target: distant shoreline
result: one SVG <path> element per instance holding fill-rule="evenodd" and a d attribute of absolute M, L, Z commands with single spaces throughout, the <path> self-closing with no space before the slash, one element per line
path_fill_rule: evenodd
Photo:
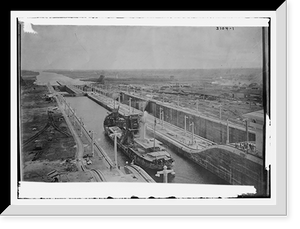
<path fill-rule="evenodd" d="M 220 81 L 227 82 L 233 85 L 238 85 L 256 83 L 262 86 L 262 69 L 256 68 L 241 68 L 227 69 L 161 69 L 159 70 L 155 69 L 151 70 L 147 69 L 143 70 L 75 70 L 42 70 L 45 72 L 60 74 L 73 79 L 79 79 L 83 81 L 90 81 L 97 82 L 100 76 L 100 75 L 104 75 L 107 82 L 115 83 L 122 81 L 126 82 L 138 80 L 148 81 L 149 83 L 157 81 L 164 82 L 175 82 L 202 81 L 213 82 Z"/>
<path fill-rule="evenodd" d="M 175 69 L 177 68 L 171 69 L 166 68 L 164 69 L 121 69 L 22 69 L 22 71 L 36 71 L 38 72 L 43 71 L 47 72 L 58 71 L 67 71 L 78 72 L 97 71 L 194 71 L 201 70 L 205 71 L 218 70 L 223 70 L 221 71 L 228 70 L 248 70 L 252 69 L 262 70 L 262 67 L 254 67 L 252 68 L 183 68 Z"/>

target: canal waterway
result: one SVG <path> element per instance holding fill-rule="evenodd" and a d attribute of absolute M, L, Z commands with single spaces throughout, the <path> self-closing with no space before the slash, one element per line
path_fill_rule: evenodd
<path fill-rule="evenodd" d="M 68 84 L 79 85 L 87 84 L 89 82 L 85 81 L 86 82 L 79 80 L 81 79 L 74 79 L 60 74 L 48 72 L 44 72 L 42 71 L 36 78 L 35 84 L 40 85 L 46 85 L 49 83 L 52 85 L 58 85 L 57 81 L 59 81 L 64 84 Z"/>
<path fill-rule="evenodd" d="M 71 107 L 75 109 L 77 116 L 82 118 L 87 130 L 93 131 L 96 134 L 95 139 L 101 146 L 112 160 L 114 159 L 114 151 L 113 144 L 105 137 L 104 132 L 103 123 L 104 119 L 108 113 L 108 111 L 87 97 L 65 97 L 67 102 L 70 103 Z M 175 160 L 175 164 L 174 169 L 176 174 L 174 178 L 168 181 L 171 183 L 179 183 L 202 184 L 227 184 L 226 182 L 215 175 L 196 164 L 181 156 L 177 154 L 170 149 L 164 145 L 164 146 L 173 158 Z M 40 72 L 35 83 L 38 85 L 47 85 L 48 81 L 52 85 L 57 85 L 57 80 L 66 84 L 85 84 L 88 82 L 83 82 L 77 79 L 73 79 L 60 74 L 45 72 Z M 122 152 L 118 152 L 118 164 L 123 167 L 128 159 Z M 156 177 L 152 174 L 150 175 L 157 181 L 161 181 Z"/>
<path fill-rule="evenodd" d="M 105 137 L 104 132 L 103 123 L 104 119 L 108 113 L 108 111 L 87 97 L 66 97 L 66 101 L 70 103 L 71 107 L 75 109 L 77 116 L 83 118 L 84 123 L 88 131 L 93 131 L 95 134 L 95 139 L 101 146 L 112 160 L 114 159 L 114 151 L 113 144 Z M 164 145 L 164 146 L 173 158 L 175 162 L 174 170 L 176 174 L 174 178 L 169 181 L 171 183 L 179 183 L 212 184 L 226 184 L 226 182 L 219 178 L 215 175 L 196 164 L 181 156 L 177 154 L 170 149 Z M 118 155 L 118 164 L 123 167 L 129 159 L 121 152 L 119 150 Z M 157 181 L 159 180 L 154 176 L 154 174 L 149 174 Z"/>

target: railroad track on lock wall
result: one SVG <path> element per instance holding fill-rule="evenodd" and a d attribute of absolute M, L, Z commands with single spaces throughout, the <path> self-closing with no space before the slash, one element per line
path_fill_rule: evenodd
<path fill-rule="evenodd" d="M 129 170 L 134 174 L 134 173 L 138 173 L 145 181 L 146 179 L 146 182 L 151 183 L 155 183 L 155 181 L 143 170 L 138 166 L 136 165 L 128 165 L 127 168 Z"/>
<path fill-rule="evenodd" d="M 93 176 L 97 182 L 106 182 L 106 180 L 104 174 L 99 170 L 95 169 L 91 169 L 90 171 L 93 175 Z"/>

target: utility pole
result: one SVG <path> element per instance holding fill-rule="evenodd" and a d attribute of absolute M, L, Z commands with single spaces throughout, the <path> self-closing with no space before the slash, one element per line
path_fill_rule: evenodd
<path fill-rule="evenodd" d="M 73 124 L 75 128 L 76 121 L 75 112 L 75 108 L 73 111 L 73 118 L 74 124 Z"/>
<path fill-rule="evenodd" d="M 67 105 L 68 109 L 67 110 L 67 115 L 69 118 L 70 114 L 70 108 L 68 103 Z"/>
<path fill-rule="evenodd" d="M 159 114 L 159 122 L 161 125 L 162 121 L 162 109 L 164 108 L 160 107 L 159 110 L 160 111 Z"/>
<path fill-rule="evenodd" d="M 154 132 L 153 131 L 154 135 L 154 145 L 153 143 L 154 147 L 154 151 L 155 149 L 155 141 L 156 127 L 156 117 L 154 117 L 154 130 L 153 128 Z"/>
<path fill-rule="evenodd" d="M 162 112 L 161 118 L 162 117 L 161 119 L 162 123 L 162 128 L 164 128 L 164 112 L 163 107 L 161 112 Z"/>
<path fill-rule="evenodd" d="M 92 152 L 92 157 L 94 157 L 94 133 L 92 130 L 91 135 L 91 140 L 92 146 L 91 144 Z"/>
<path fill-rule="evenodd" d="M 164 111 L 162 107 L 160 107 L 160 122 L 162 126 L 163 129 L 164 119 Z"/>
<path fill-rule="evenodd" d="M 193 122 L 189 125 L 192 126 L 192 132 L 191 130 L 192 134 L 192 146 L 194 143 L 194 122 Z"/>
<path fill-rule="evenodd" d="M 227 118 L 227 139 L 226 144 L 229 144 L 229 138 L 230 140 L 229 135 L 229 121 Z"/>
<path fill-rule="evenodd" d="M 199 112 L 199 103 L 198 99 L 196 100 L 197 112 Z"/>
<path fill-rule="evenodd" d="M 80 135 L 82 138 L 82 134 L 83 124 L 82 118 L 80 118 Z"/>
<path fill-rule="evenodd" d="M 129 98 L 129 113 L 131 113 L 131 102 L 132 98 Z"/>
<path fill-rule="evenodd" d="M 116 168 L 118 168 L 117 155 L 117 135 L 115 132 L 114 137 L 114 149 L 115 163 Z"/>
<path fill-rule="evenodd" d="M 248 128 L 248 119 L 245 120 L 246 126 L 246 140 L 248 143 L 249 139 Z"/>
<path fill-rule="evenodd" d="M 188 118 L 185 114 L 184 119 L 184 128 L 185 134 L 186 136 L 187 128 L 187 124 L 186 119 Z"/>
<path fill-rule="evenodd" d="M 222 116 L 222 105 L 220 105 L 219 110 L 219 114 L 220 128 L 220 144 L 222 144 L 223 140 L 223 136 L 221 135 L 223 135 L 222 131 L 223 133 L 222 128 L 222 122 L 221 124 Z"/>

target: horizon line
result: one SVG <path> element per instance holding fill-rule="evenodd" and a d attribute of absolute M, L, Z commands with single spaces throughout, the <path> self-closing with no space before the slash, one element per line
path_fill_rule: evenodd
<path fill-rule="evenodd" d="M 220 70 L 239 69 L 262 69 L 262 67 L 242 67 L 222 68 L 218 67 L 220 68 L 171 68 L 151 69 L 147 68 L 143 69 L 141 68 L 131 69 L 127 68 L 129 69 L 21 69 L 21 71 L 133 71 L 144 70 L 148 71 L 163 70 Z"/>

